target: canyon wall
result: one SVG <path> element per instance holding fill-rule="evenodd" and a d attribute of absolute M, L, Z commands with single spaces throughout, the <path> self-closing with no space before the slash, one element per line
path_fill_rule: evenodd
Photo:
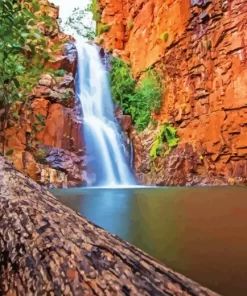
<path fill-rule="evenodd" d="M 40 8 L 40 12 L 53 18 L 53 26 L 47 28 L 41 23 L 39 28 L 46 37 L 47 46 L 51 56 L 49 60 L 46 64 L 43 72 L 36 86 L 30 94 L 22 101 L 15 102 L 10 108 L 8 118 L 3 118 L 0 122 L 0 132 L 1 144 L 0 151 L 13 163 L 15 167 L 41 184 L 54 187 L 63 187 L 81 185 L 87 182 L 85 155 L 83 150 L 82 125 L 80 113 L 80 109 L 76 102 L 74 90 L 74 79 L 76 68 L 76 60 L 77 58 L 76 49 L 70 36 L 64 34 L 59 31 L 57 20 L 58 18 L 58 7 L 51 4 L 46 0 L 39 1 Z M 0 115 L 4 115 L 4 109 L 1 109 Z"/>
<path fill-rule="evenodd" d="M 154 66 L 161 75 L 165 89 L 162 107 L 159 114 L 154 116 L 159 126 L 163 123 L 169 121 L 177 128 L 177 133 L 180 139 L 178 147 L 172 150 L 169 155 L 151 160 L 149 155 L 155 136 L 156 131 L 151 126 L 139 134 L 133 130 L 131 136 L 133 140 L 135 153 L 135 167 L 137 175 L 142 183 L 149 184 L 172 185 L 219 184 L 245 184 L 247 180 L 247 32 L 247 1 L 229 0 L 100 0 L 101 13 L 101 22 L 110 25 L 110 30 L 101 35 L 104 47 L 109 49 L 131 63 L 133 75 L 137 78 L 150 66 Z"/>

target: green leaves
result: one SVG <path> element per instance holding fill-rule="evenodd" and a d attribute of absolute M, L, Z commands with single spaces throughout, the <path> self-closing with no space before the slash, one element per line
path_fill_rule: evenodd
<path fill-rule="evenodd" d="M 114 101 L 122 107 L 124 114 L 131 115 L 134 123 L 139 131 L 144 130 L 148 125 L 151 120 L 151 113 L 156 112 L 160 109 L 163 90 L 159 77 L 153 70 L 149 70 L 145 73 L 142 81 L 138 84 L 132 77 L 130 66 L 128 65 L 118 58 L 112 59 L 112 70 L 110 73 L 111 88 L 112 94 Z"/>
<path fill-rule="evenodd" d="M 89 11 L 92 12 L 93 16 L 93 20 L 97 22 L 99 22 L 101 19 L 101 10 L 99 5 L 98 0 L 92 0 L 92 2 L 90 6 L 88 8 Z"/>
<path fill-rule="evenodd" d="M 49 54 L 46 50 L 47 46 L 45 38 L 36 26 L 42 21 L 45 25 L 52 20 L 50 17 L 38 17 L 31 11 L 35 11 L 39 10 L 38 0 L 21 1 L 5 0 L 0 2 L 0 91 L 3 95 L 4 99 L 1 99 L 1 104 L 8 105 L 14 101 L 24 97 L 23 94 L 27 94 L 36 82 L 42 71 L 43 65 L 44 62 L 49 59 Z M 29 58 L 28 60 L 25 56 L 28 51 Z"/>
<path fill-rule="evenodd" d="M 5 154 L 7 156 L 11 156 L 14 152 L 14 150 L 12 149 L 10 149 L 6 151 Z"/>
<path fill-rule="evenodd" d="M 38 122 L 39 124 L 44 126 L 45 124 L 45 117 L 43 115 L 39 114 L 35 114 L 35 115 L 38 120 Z"/>
<path fill-rule="evenodd" d="M 67 74 L 67 71 L 63 69 L 58 69 L 60 70 L 56 70 L 54 73 L 55 76 L 62 77 L 66 74 Z"/>
<path fill-rule="evenodd" d="M 158 156 L 164 156 L 169 154 L 172 148 L 176 147 L 178 145 L 179 139 L 177 136 L 177 132 L 176 128 L 173 127 L 171 123 L 167 122 L 161 126 L 160 130 L 156 136 L 156 137 L 150 152 L 150 157 L 154 159 Z"/>

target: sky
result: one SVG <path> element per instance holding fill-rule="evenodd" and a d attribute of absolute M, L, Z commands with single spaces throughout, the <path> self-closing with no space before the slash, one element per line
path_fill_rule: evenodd
<path fill-rule="evenodd" d="M 89 4 L 93 1 L 91 0 L 50 0 L 50 2 L 60 7 L 59 10 L 59 16 L 62 20 L 63 24 L 66 20 L 71 14 L 74 9 L 78 7 L 82 9 L 86 8 L 88 4 Z M 65 33 L 69 34 L 74 35 L 74 32 L 69 29 L 65 29 Z M 85 23 L 88 23 L 87 19 L 86 18 Z M 91 17 L 90 20 L 91 22 Z"/>
<path fill-rule="evenodd" d="M 59 6 L 60 8 L 60 16 L 63 20 L 67 18 L 72 12 L 74 8 L 78 7 L 80 8 L 84 8 L 92 1 L 88 0 L 51 0 L 49 1 Z"/>

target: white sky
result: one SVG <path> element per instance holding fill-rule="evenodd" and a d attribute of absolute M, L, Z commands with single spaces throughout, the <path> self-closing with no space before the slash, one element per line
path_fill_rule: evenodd
<path fill-rule="evenodd" d="M 72 12 L 74 8 L 78 7 L 83 9 L 84 8 L 92 1 L 90 0 L 50 0 L 50 2 L 54 3 L 54 4 L 59 6 L 60 8 L 60 18 L 64 19 L 63 20 L 67 19 L 67 18 Z"/>
<path fill-rule="evenodd" d="M 93 0 L 51 0 L 49 1 L 53 3 L 58 6 L 59 6 L 59 16 L 62 20 L 63 25 L 67 19 L 71 14 L 74 9 L 75 8 L 79 8 L 83 9 L 87 7 L 92 1 Z M 71 35 L 76 36 L 76 32 L 67 27 L 66 27 L 64 32 Z M 92 18 L 92 16 L 89 16 L 89 18 L 85 18 L 84 23 L 85 24 L 87 24 L 91 22 Z"/>

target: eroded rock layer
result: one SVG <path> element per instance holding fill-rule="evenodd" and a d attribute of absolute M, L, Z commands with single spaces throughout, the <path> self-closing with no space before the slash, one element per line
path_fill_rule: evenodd
<path fill-rule="evenodd" d="M 110 25 L 110 30 L 101 36 L 104 40 L 104 46 L 115 51 L 126 60 L 130 60 L 135 77 L 139 77 L 148 67 L 153 66 L 162 74 L 162 79 L 166 90 L 163 97 L 163 104 L 159 115 L 155 117 L 159 124 L 169 121 L 177 128 L 180 139 L 179 144 L 168 156 L 151 161 L 149 155 L 154 138 L 154 132 L 149 128 L 140 134 L 132 133 L 135 151 L 135 166 L 137 174 L 142 181 L 147 184 L 177 185 L 208 184 L 227 184 L 246 183 L 247 177 L 247 55 L 246 47 L 247 43 L 247 2 L 236 0 L 227 1 L 189 0 L 100 0 L 102 13 L 101 22 Z"/>

